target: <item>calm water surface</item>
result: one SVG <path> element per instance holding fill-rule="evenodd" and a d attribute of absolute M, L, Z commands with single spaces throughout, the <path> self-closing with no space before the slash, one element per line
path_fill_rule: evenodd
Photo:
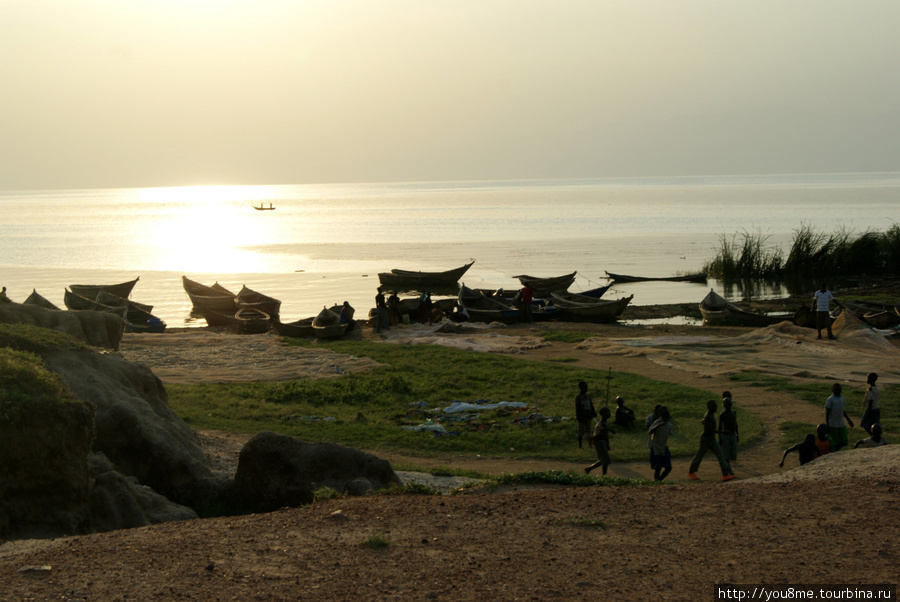
<path fill-rule="evenodd" d="M 805 224 L 831 234 L 839 229 L 883 231 L 900 220 L 900 173 L 490 182 L 204 187 L 0 192 L 0 280 L 13 300 L 21 301 L 34 289 L 61 307 L 66 285 L 115 283 L 141 276 L 131 298 L 155 305 L 155 312 L 172 326 L 196 325 L 180 276 L 238 290 L 242 284 L 282 299 L 284 320 L 315 314 L 322 306 L 347 300 L 361 311 L 372 306 L 379 272 L 392 269 L 443 270 L 476 260 L 463 280 L 468 286 L 517 287 L 516 275 L 552 276 L 578 270 L 574 291 L 605 284 L 605 271 L 648 276 L 666 276 L 697 271 L 715 254 L 722 236 L 758 231 L 786 251 L 794 231 Z M 670 283 L 620 285 L 614 295 L 635 294 L 634 304 L 700 301 L 709 286 L 722 290 L 714 280 L 708 286 Z M 251 206 L 272 203 L 275 211 L 256 211 Z"/>

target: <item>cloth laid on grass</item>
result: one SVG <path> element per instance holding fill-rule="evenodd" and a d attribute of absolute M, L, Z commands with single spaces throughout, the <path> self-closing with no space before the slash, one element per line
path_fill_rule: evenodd
<path fill-rule="evenodd" d="M 785 322 L 757 329 L 734 337 L 689 336 L 677 337 L 668 336 L 630 339 L 587 339 L 578 347 L 600 355 L 644 356 L 657 364 L 696 372 L 701 375 L 720 375 L 750 370 L 783 376 L 863 382 L 870 371 L 879 374 L 879 384 L 900 384 L 900 350 L 883 336 L 862 323 L 848 312 L 843 312 L 832 327 L 838 340 L 816 340 L 816 330 L 796 326 Z"/>

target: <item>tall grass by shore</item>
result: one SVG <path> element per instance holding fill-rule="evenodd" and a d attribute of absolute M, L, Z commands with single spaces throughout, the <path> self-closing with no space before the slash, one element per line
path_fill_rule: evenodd
<path fill-rule="evenodd" d="M 900 225 L 894 224 L 884 232 L 866 231 L 858 234 L 844 227 L 830 235 L 805 224 L 795 230 L 791 246 L 786 259 L 780 247 L 767 245 L 769 237 L 758 231 L 744 231 L 731 236 L 721 235 L 718 250 L 713 259 L 705 264 L 703 269 L 711 277 L 728 280 L 754 279 L 787 280 L 824 276 L 833 277 L 867 275 L 896 275 L 900 264 Z"/>

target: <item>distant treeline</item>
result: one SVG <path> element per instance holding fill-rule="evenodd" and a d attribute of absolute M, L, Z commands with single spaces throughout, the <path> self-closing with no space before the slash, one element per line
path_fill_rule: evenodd
<path fill-rule="evenodd" d="M 885 232 L 866 231 L 858 234 L 844 228 L 833 234 L 825 234 L 805 225 L 795 230 L 792 244 L 786 259 L 782 250 L 778 247 L 766 248 L 768 237 L 758 233 L 742 232 L 731 236 L 721 235 L 717 255 L 704 266 L 704 271 L 711 277 L 722 279 L 755 279 L 786 280 L 819 276 L 895 275 L 900 265 L 900 225 L 894 224 Z"/>

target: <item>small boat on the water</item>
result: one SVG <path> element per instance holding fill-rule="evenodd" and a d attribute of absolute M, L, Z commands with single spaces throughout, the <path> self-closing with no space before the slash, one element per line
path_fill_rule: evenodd
<path fill-rule="evenodd" d="M 37 306 L 46 309 L 60 311 L 60 309 L 51 302 L 36 292 L 34 288 L 33 291 L 22 303 L 25 304 Z"/>
<path fill-rule="evenodd" d="M 265 312 L 274 318 L 279 317 L 280 311 L 281 301 L 272 297 L 248 288 L 244 285 L 238 293 L 236 297 L 236 303 L 239 308 L 253 308 L 261 310 Z"/>
<path fill-rule="evenodd" d="M 347 322 L 341 323 L 339 314 L 325 307 L 322 310 L 313 320 L 312 325 L 314 335 L 319 338 L 334 338 L 339 337 L 345 334 L 349 325 Z"/>
<path fill-rule="evenodd" d="M 554 292 L 567 290 L 570 285 L 574 282 L 577 272 L 572 273 L 560 276 L 552 277 L 535 277 L 527 275 L 521 275 L 515 276 L 523 286 L 531 286 L 534 291 L 534 297 L 548 297 Z"/>
<path fill-rule="evenodd" d="M 578 294 L 598 299 L 602 297 L 612 286 L 612 284 L 603 286 L 588 290 L 579 292 Z"/>
<path fill-rule="evenodd" d="M 296 338 L 314 336 L 314 330 L 312 325 L 315 318 L 311 317 L 288 323 L 283 323 L 275 317 L 272 324 L 275 331 L 281 336 L 297 337 Z"/>
<path fill-rule="evenodd" d="M 575 293 L 563 292 L 555 292 L 551 295 L 558 310 L 566 316 L 578 321 L 597 321 L 601 322 L 612 321 L 619 317 L 633 298 L 633 295 L 616 300 L 603 300 Z"/>
<path fill-rule="evenodd" d="M 656 281 L 684 282 L 699 283 L 705 283 L 707 280 L 707 275 L 704 273 L 698 273 L 678 276 L 664 277 L 643 277 L 612 273 L 606 271 L 607 278 L 616 282 L 633 282 Z"/>
<path fill-rule="evenodd" d="M 259 206 L 253 205 L 253 208 L 258 211 L 268 211 L 275 210 L 275 207 L 274 207 L 271 202 L 268 207 L 263 206 L 263 205 L 261 202 Z"/>
<path fill-rule="evenodd" d="M 128 298 L 139 279 L 139 277 L 131 281 L 109 285 L 69 285 L 69 289 L 74 293 L 88 299 L 96 299 L 98 293 L 104 291 L 123 298 Z"/>
<path fill-rule="evenodd" d="M 454 286 L 470 267 L 474 264 L 474 261 L 457 268 L 441 272 L 429 272 L 394 269 L 388 272 L 378 274 L 381 285 L 399 290 L 421 290 L 425 288 L 437 288 Z"/>
<path fill-rule="evenodd" d="M 510 323 L 519 320 L 519 309 L 503 297 L 490 297 L 479 291 L 474 290 L 462 284 L 458 294 L 458 302 L 466 311 L 469 315 L 469 321 L 480 322 L 495 322 Z"/>
<path fill-rule="evenodd" d="M 235 294 L 218 284 L 218 281 L 211 286 L 207 286 L 183 276 L 183 287 L 191 300 L 194 307 L 199 310 L 206 309 L 213 309 L 229 313 L 233 313 L 237 308 L 235 298 Z"/>

